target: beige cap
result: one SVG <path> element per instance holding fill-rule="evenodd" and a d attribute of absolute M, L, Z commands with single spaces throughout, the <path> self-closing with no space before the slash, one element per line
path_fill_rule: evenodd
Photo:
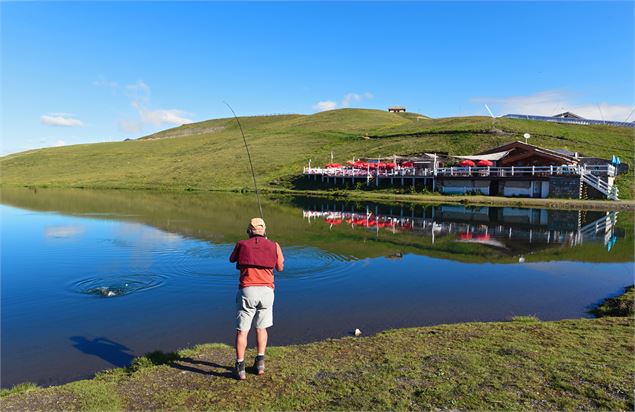
<path fill-rule="evenodd" d="M 252 218 L 248 227 L 249 229 L 258 230 L 262 230 L 266 229 L 266 226 L 264 220 L 260 218 Z"/>

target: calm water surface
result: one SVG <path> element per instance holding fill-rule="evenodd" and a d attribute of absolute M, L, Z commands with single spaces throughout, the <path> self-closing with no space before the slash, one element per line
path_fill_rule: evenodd
<path fill-rule="evenodd" d="M 467 321 L 507 320 L 516 315 L 532 314 L 546 320 L 588 316 L 589 307 L 633 281 L 633 214 L 476 207 L 387 205 L 337 202 L 302 198 L 267 199 L 264 206 L 270 237 L 280 242 L 286 257 L 286 271 L 276 276 L 275 324 L 270 335 L 271 344 L 286 344 L 343 336 L 358 327 L 367 335 L 389 328 Z M 227 259 L 235 241 L 243 237 L 247 220 L 257 213 L 253 198 L 244 195 L 174 194 L 93 191 L 5 189 L 2 196 L 1 374 L 3 388 L 24 381 L 54 384 L 88 376 L 102 369 L 126 365 L 135 357 L 156 349 L 167 351 L 204 342 L 232 342 L 237 272 Z"/>

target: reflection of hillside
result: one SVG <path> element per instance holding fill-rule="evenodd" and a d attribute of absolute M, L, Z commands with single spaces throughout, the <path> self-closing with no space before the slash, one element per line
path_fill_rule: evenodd
<path fill-rule="evenodd" d="M 500 209 L 488 208 L 466 209 L 454 206 L 434 207 L 430 206 L 368 205 L 371 215 L 380 217 L 374 227 L 359 225 L 352 230 L 347 221 L 336 224 L 308 224 L 302 216 L 302 208 L 319 212 L 338 211 L 366 214 L 366 205 L 335 203 L 317 199 L 283 197 L 264 200 L 263 206 L 271 237 L 277 240 L 284 246 L 312 246 L 345 257 L 364 258 L 409 253 L 469 262 L 507 262 L 518 261 L 513 256 L 532 252 L 529 260 L 633 261 L 632 229 L 624 230 L 618 227 L 628 225 L 633 218 L 621 212 L 616 233 L 627 233 L 608 254 L 602 241 L 585 241 L 572 248 L 566 241 L 551 241 L 546 248 L 541 246 L 542 228 L 552 230 L 552 240 L 556 231 L 565 232 L 575 219 L 565 213 L 571 213 L 580 216 L 577 212 L 541 211 L 517 212 L 525 209 Z M 245 223 L 258 212 L 254 197 L 245 195 L 222 193 L 167 193 L 144 191 L 112 191 L 2 188 L 2 202 L 17 207 L 41 211 L 51 211 L 94 218 L 139 222 L 182 235 L 218 243 L 231 243 L 245 236 Z M 491 241 L 498 241 L 508 226 L 512 226 L 512 239 L 503 240 L 504 247 L 493 247 L 484 240 L 483 231 L 487 230 Z M 471 233 L 473 242 L 457 242 L 460 233 Z M 401 229 L 386 227 L 388 221 L 401 222 Z M 580 222 L 591 221 L 596 216 L 589 213 Z M 531 246 L 527 247 L 526 236 L 532 236 Z"/>

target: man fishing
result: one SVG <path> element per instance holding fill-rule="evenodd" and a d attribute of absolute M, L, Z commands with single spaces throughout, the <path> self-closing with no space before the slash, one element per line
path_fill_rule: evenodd
<path fill-rule="evenodd" d="M 247 230 L 250 239 L 238 241 L 229 259 L 231 263 L 235 263 L 240 272 L 239 290 L 236 299 L 237 307 L 236 330 L 236 356 L 235 373 L 237 378 L 241 380 L 246 379 L 245 363 L 244 358 L 247 342 L 248 333 L 254 320 L 256 329 L 257 345 L 257 355 L 255 359 L 254 368 L 258 375 L 264 374 L 265 368 L 265 353 L 268 335 L 267 328 L 273 325 L 274 281 L 274 268 L 280 273 L 284 268 L 284 258 L 280 246 L 266 237 L 266 226 L 264 220 L 260 218 L 252 218 Z"/>

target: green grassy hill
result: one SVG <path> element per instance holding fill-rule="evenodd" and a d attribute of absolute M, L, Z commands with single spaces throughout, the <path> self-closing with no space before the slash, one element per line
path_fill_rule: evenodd
<path fill-rule="evenodd" d="M 241 118 L 251 150 L 254 164 L 261 186 L 268 187 L 287 184 L 291 177 L 299 175 L 310 158 L 314 165 L 328 163 L 332 151 L 336 161 L 342 162 L 354 156 L 385 156 L 430 151 L 447 151 L 453 154 L 468 154 L 518 139 L 526 132 L 532 133 L 532 144 L 554 149 L 562 148 L 588 155 L 608 157 L 616 153 L 632 166 L 635 146 L 631 129 L 608 126 L 580 126 L 501 118 L 496 120 L 496 132 L 492 132 L 492 120 L 487 117 L 470 117 L 431 119 L 411 113 L 398 114 L 375 110 L 341 109 L 309 115 L 254 116 Z M 227 118 L 189 124 L 130 141 L 77 145 L 28 151 L 0 158 L 2 184 L 73 187 L 181 189 L 239 189 L 251 187 L 249 169 L 243 144 L 235 120 Z M 623 198 L 632 198 L 633 176 L 632 172 L 617 179 Z"/>

